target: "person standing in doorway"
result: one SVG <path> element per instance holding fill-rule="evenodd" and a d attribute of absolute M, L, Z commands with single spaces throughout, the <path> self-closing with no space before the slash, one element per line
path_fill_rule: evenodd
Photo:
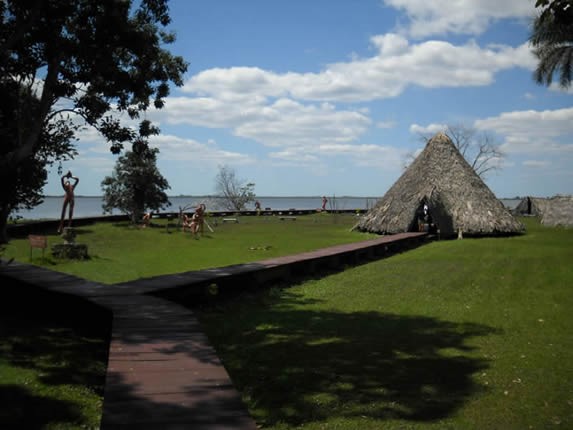
<path fill-rule="evenodd" d="M 71 227 L 72 220 L 73 216 L 74 204 L 74 191 L 76 187 L 79 182 L 79 178 L 73 176 L 70 170 L 66 174 L 61 177 L 61 184 L 64 191 L 64 199 L 62 208 L 60 224 L 58 229 L 58 233 L 61 233 L 63 230 L 66 213 L 66 209 L 70 208 L 69 209 L 68 216 L 68 227 Z M 73 185 L 71 180 L 74 180 Z"/>

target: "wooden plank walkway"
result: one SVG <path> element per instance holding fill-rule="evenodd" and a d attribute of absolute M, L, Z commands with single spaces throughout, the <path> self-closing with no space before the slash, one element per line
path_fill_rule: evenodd
<path fill-rule="evenodd" d="M 109 350 L 101 425 L 101 430 L 128 429 L 198 429 L 202 430 L 237 429 L 253 430 L 257 428 L 231 381 L 229 376 L 203 332 L 193 312 L 167 300 L 142 294 L 141 290 L 123 288 L 120 295 L 114 286 L 103 285 L 65 274 L 26 264 L 13 263 L 2 268 L 1 277 L 22 281 L 18 288 L 25 288 L 25 283 L 56 293 L 77 296 L 110 310 L 113 314 L 111 340 Z"/>
<path fill-rule="evenodd" d="M 192 310 L 167 300 L 148 294 L 180 288 L 189 288 L 208 282 L 232 281 L 246 275 L 262 282 L 290 276 L 298 271 L 313 271 L 319 262 L 336 266 L 342 261 L 381 258 L 394 247 L 398 249 L 421 243 L 426 233 L 405 233 L 400 235 L 386 236 L 367 241 L 331 247 L 320 250 L 251 263 L 144 279 L 116 285 L 104 285 L 39 267 L 18 263 L 3 266 L 0 275 L 56 293 L 77 296 L 113 312 L 112 332 L 109 351 L 101 429 L 196 429 L 201 430 L 224 429 L 257 429 L 256 424 L 249 414 L 223 365 L 210 344 Z"/>
<path fill-rule="evenodd" d="M 255 429 L 256 425 L 249 414 L 224 367 L 203 332 L 193 312 L 183 307 L 156 297 L 138 295 L 134 296 L 106 296 L 92 299 L 97 303 L 112 309 L 114 313 L 112 335 L 109 352 L 101 429 L 145 429 L 150 428 L 175 429 L 179 428 L 196 429 Z"/>

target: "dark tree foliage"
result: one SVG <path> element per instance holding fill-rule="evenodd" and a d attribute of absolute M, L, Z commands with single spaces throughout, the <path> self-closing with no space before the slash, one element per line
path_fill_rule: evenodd
<path fill-rule="evenodd" d="M 38 141 L 37 148 L 33 155 L 26 158 L 19 163 L 8 166 L 2 173 L 3 182 L 0 188 L 0 201 L 2 202 L 0 218 L 6 220 L 12 211 L 19 209 L 30 209 L 44 201 L 41 191 L 47 180 L 47 167 L 56 162 L 60 162 L 73 157 L 76 153 L 72 143 L 75 130 L 73 125 L 63 119 L 59 121 L 52 121 L 43 128 Z M 0 133 L 2 140 L 0 147 L 0 158 L 11 151 L 18 145 L 20 137 L 19 130 L 28 127 L 27 123 L 34 121 L 39 109 L 39 100 L 31 93 L 27 87 L 14 83 L 0 86 Z M 2 242 L 6 241 L 5 222 L 1 234 L 3 238 Z"/>
<path fill-rule="evenodd" d="M 37 104 L 32 117 L 25 111 L 19 111 L 16 117 L 2 117 L 0 125 L 2 148 L 0 152 L 0 178 L 3 184 L 41 151 L 42 136 L 48 131 L 74 134 L 78 124 L 94 127 L 109 142 L 111 152 L 118 154 L 128 142 L 133 150 L 145 153 L 148 137 L 160 131 L 148 121 L 140 119 L 140 114 L 151 106 L 162 108 L 169 93 L 169 84 L 182 85 L 182 77 L 188 66 L 181 57 L 173 55 L 164 47 L 175 40 L 174 34 L 165 30 L 170 22 L 167 0 L 0 0 L 0 90 L 6 92 L 15 85 L 27 88 L 29 93 L 36 94 Z M 73 145 L 57 149 L 58 141 L 53 139 L 50 149 L 44 148 L 43 158 L 59 153 L 73 154 Z M 121 123 L 118 113 L 126 114 L 130 119 L 141 120 L 139 128 L 135 130 Z M 1 200 L 0 204 L 3 215 L 9 207 L 7 201 Z M 8 132 L 8 119 L 15 124 L 16 130 Z M 0 229 L 5 225 L 5 218 L 0 220 Z"/>
<path fill-rule="evenodd" d="M 534 78 L 537 83 L 548 86 L 552 84 L 555 73 L 559 75 L 559 85 L 563 88 L 569 88 L 573 73 L 573 0 L 538 0 L 535 5 L 539 12 L 534 21 L 530 41 L 538 60 L 538 64 L 534 72 Z"/>
<path fill-rule="evenodd" d="M 145 212 L 152 211 L 159 211 L 165 208 L 170 204 L 165 190 L 170 188 L 168 182 L 161 174 L 156 165 L 158 149 L 148 149 L 141 153 L 133 151 L 128 151 L 118 158 L 113 174 L 102 181 L 103 197 L 104 202 L 103 206 L 104 212 L 111 212 L 114 208 L 129 215 L 132 222 L 137 223 Z"/>

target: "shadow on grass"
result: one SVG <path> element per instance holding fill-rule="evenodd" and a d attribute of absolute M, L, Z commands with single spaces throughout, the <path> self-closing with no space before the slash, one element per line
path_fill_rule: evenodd
<path fill-rule="evenodd" d="M 246 308 L 236 312 L 227 310 L 207 311 L 203 315 L 208 333 L 229 373 L 259 424 L 272 425 L 282 422 L 293 426 L 336 418 L 345 419 L 365 417 L 381 420 L 394 419 L 427 422 L 451 416 L 470 398 L 484 389 L 473 381 L 472 376 L 488 367 L 488 362 L 467 344 L 471 338 L 496 333 L 495 329 L 483 325 L 454 323 L 426 317 L 397 315 L 374 312 L 346 312 L 305 310 L 301 298 L 291 293 L 284 293 L 279 303 L 274 307 L 259 309 L 253 312 Z"/>
<path fill-rule="evenodd" d="M 0 308 L 0 363 L 2 370 L 0 389 L 0 428 L 42 429 L 49 423 L 67 428 L 78 428 L 82 425 L 93 426 L 99 422 L 100 416 L 95 407 L 95 415 L 85 416 L 81 410 L 82 404 L 102 400 L 111 326 L 111 317 L 99 308 L 75 297 L 51 293 L 27 284 L 12 281 L 10 287 L 3 288 L 3 299 Z M 17 384 L 5 381 L 22 382 Z"/>
<path fill-rule="evenodd" d="M 80 227 L 76 227 L 78 228 L 74 228 L 74 232 L 79 236 L 89 234 L 93 234 L 94 232 L 94 230 L 90 228 Z"/>
<path fill-rule="evenodd" d="M 78 409 L 77 406 L 67 401 L 59 400 L 37 395 L 24 387 L 16 385 L 0 385 L 0 401 L 2 405 L 0 409 L 0 426 L 5 429 L 17 429 L 38 430 L 46 428 L 46 425 L 50 423 L 76 423 L 81 422 L 81 414 Z"/>
<path fill-rule="evenodd" d="M 93 327 L 83 325 L 75 325 L 70 322 L 56 321 L 46 318 L 30 317 L 24 318 L 11 316 L 3 314 L 0 318 L 0 330 L 3 346 L 3 359 L 16 366 L 22 368 L 33 369 L 38 372 L 40 382 L 49 385 L 80 385 L 92 387 L 97 395 L 103 395 L 103 381 L 102 376 L 105 372 L 105 365 L 107 361 L 108 344 L 105 338 L 107 333 L 96 333 Z"/>

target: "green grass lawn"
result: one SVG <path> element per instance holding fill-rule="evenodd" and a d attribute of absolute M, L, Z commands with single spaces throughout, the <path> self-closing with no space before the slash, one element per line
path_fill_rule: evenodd
<path fill-rule="evenodd" d="M 18 261 L 45 266 L 51 269 L 107 284 L 111 284 L 154 276 L 237 264 L 303 252 L 343 243 L 349 243 L 376 237 L 372 235 L 349 231 L 356 221 L 356 216 L 348 214 L 324 214 L 297 216 L 296 221 L 288 220 L 281 221 L 278 216 L 245 216 L 239 218 L 239 223 L 222 223 L 221 219 L 208 218 L 209 225 L 213 227 L 214 233 L 205 228 L 205 235 L 196 240 L 190 233 L 183 233 L 172 223 L 168 229 L 164 220 L 154 220 L 156 227 L 143 229 L 131 226 L 127 223 L 98 223 L 90 226 L 78 227 L 76 242 L 88 244 L 89 260 L 78 261 L 53 259 L 48 249 L 43 260 L 40 250 L 35 249 L 31 261 L 29 244 L 25 238 L 11 240 L 4 253 L 4 258 L 14 258 Z M 49 245 L 63 242 L 59 236 L 52 234 L 48 236 Z"/>
<path fill-rule="evenodd" d="M 201 321 L 255 420 L 266 429 L 306 428 L 373 429 L 385 428 L 486 429 L 573 428 L 573 312 L 573 230 L 546 228 L 527 218 L 527 234 L 515 237 L 437 241 L 407 252 L 284 289 L 279 287 L 197 310 Z M 79 262 L 41 261 L 36 249 L 33 263 L 108 283 L 156 275 L 263 259 L 370 237 L 349 232 L 352 217 L 327 218 L 316 215 L 282 222 L 275 218 L 242 218 L 239 224 L 214 225 L 216 231 L 198 240 L 164 226 L 141 230 L 122 224 L 100 224 L 79 228 L 78 241 L 89 245 L 91 260 Z M 72 324 L 39 318 L 30 320 L 17 313 L 2 313 L 0 320 L 0 400 L 4 404 L 0 418 L 0 428 L 15 428 L 16 418 L 28 418 L 27 428 L 69 428 L 96 428 L 99 421 L 106 347 L 105 336 L 84 333 Z M 28 263 L 29 249 L 25 239 L 11 242 L 5 255 Z M 49 242 L 61 240 L 52 235 Z"/>
<path fill-rule="evenodd" d="M 534 219 L 526 219 L 527 234 L 518 237 L 473 239 L 434 242 L 408 252 L 284 289 L 279 288 L 202 310 L 200 319 L 255 420 L 266 429 L 306 428 L 311 429 L 428 429 L 536 429 L 573 428 L 573 230 L 541 227 Z"/>

